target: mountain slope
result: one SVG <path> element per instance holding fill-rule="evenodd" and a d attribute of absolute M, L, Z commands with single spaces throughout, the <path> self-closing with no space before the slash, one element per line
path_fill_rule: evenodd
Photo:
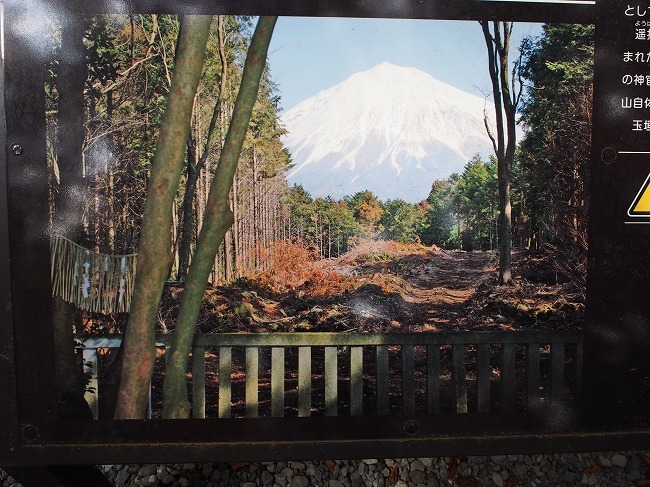
<path fill-rule="evenodd" d="M 288 176 L 290 184 L 301 184 L 315 197 L 330 195 L 337 198 L 366 189 L 372 190 L 381 199 L 401 198 L 413 202 L 425 200 L 435 179 L 445 178 L 453 172 L 462 170 L 465 163 L 477 153 L 488 156 L 492 149 L 484 127 L 484 109 L 492 116 L 494 107 L 483 99 L 448 85 L 419 70 L 382 63 L 369 70 L 355 74 L 343 82 L 300 103 L 280 118 L 287 131 L 283 142 L 292 154 L 295 166 Z"/>

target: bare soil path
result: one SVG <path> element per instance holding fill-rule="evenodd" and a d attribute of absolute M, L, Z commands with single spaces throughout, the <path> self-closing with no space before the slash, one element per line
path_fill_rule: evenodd
<path fill-rule="evenodd" d="M 515 285 L 510 287 L 496 286 L 496 255 L 492 252 L 444 251 L 438 248 L 418 245 L 401 245 L 394 242 L 372 242 L 358 247 L 340 258 L 314 262 L 298 249 L 285 249 L 287 257 L 265 274 L 208 290 L 204 300 L 199 325 L 202 332 L 327 331 L 417 332 L 479 330 L 550 329 L 574 329 L 582 324 L 584 307 L 580 294 L 568 283 L 559 282 L 546 255 L 540 252 L 518 251 L 513 254 Z M 173 328 L 173 318 L 183 288 L 169 289 L 165 315 L 168 330 Z"/>
<path fill-rule="evenodd" d="M 516 251 L 513 255 L 514 287 L 497 286 L 496 277 L 496 255 L 492 252 L 447 251 L 420 245 L 404 245 L 393 242 L 367 242 L 338 258 L 315 261 L 304 246 L 282 248 L 283 257 L 266 273 L 208 289 L 204 298 L 198 324 L 200 332 L 338 331 L 415 332 L 479 330 L 552 329 L 578 329 L 584 321 L 584 299 L 579 289 L 562 279 L 554 269 L 552 257 L 544 251 Z M 183 290 L 182 286 L 168 286 L 165 291 L 158 321 L 158 332 L 172 332 Z M 90 334 L 123 331 L 124 323 L 90 317 L 85 331 Z"/>
<path fill-rule="evenodd" d="M 486 282 L 494 271 L 493 265 L 494 255 L 488 252 L 479 252 L 473 253 L 454 251 L 456 252 L 441 252 L 422 265 L 414 273 L 408 273 L 404 276 L 409 289 L 405 296 L 406 301 L 413 305 L 411 312 L 413 316 L 414 327 L 420 329 L 415 331 L 431 331 L 441 328 L 457 328 L 466 322 L 468 304 L 480 285 Z M 418 320 L 422 325 L 417 325 Z"/>

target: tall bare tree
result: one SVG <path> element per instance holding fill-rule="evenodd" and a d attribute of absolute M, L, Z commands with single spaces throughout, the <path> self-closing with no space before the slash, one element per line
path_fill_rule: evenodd
<path fill-rule="evenodd" d="M 260 82 L 266 63 L 266 56 L 277 17 L 260 17 L 248 50 L 239 90 L 228 131 L 207 200 L 204 219 L 191 266 L 186 281 L 170 354 L 167 359 L 164 389 L 163 414 L 164 418 L 188 418 L 190 411 L 185 373 L 200 306 L 218 249 L 227 231 L 234 222 L 233 213 L 229 204 L 229 196 L 255 102 L 257 98 Z"/>
<path fill-rule="evenodd" d="M 225 33 L 224 34 L 223 16 L 218 16 L 217 23 L 218 50 L 221 68 L 220 73 L 219 91 L 211 117 L 202 153 L 200 157 L 196 154 L 197 148 L 197 143 L 191 136 L 188 141 L 187 177 L 183 203 L 183 218 L 181 234 L 181 242 L 179 252 L 179 261 L 178 276 L 179 280 L 184 280 L 189 269 L 192 242 L 196 224 L 195 212 L 193 210 L 197 185 L 201 171 L 205 166 L 213 145 L 216 139 L 217 124 L 222 115 L 223 101 L 227 87 L 227 78 L 228 64 L 226 56 Z"/>
<path fill-rule="evenodd" d="M 204 62 L 205 50 L 212 16 L 183 16 L 176 53 L 176 59 L 167 106 L 161 124 L 159 137 L 152 165 L 140 237 L 136 279 L 130 314 L 125 337 L 124 358 L 117 406 L 115 415 L 116 419 L 140 419 L 144 418 L 155 355 L 155 319 L 165 281 L 168 275 L 172 259 L 171 244 L 172 208 L 178 187 L 184 160 L 185 147 L 189 136 L 191 115 L 195 97 Z"/>
<path fill-rule="evenodd" d="M 516 89 L 518 78 L 518 63 L 515 64 L 510 78 L 509 53 L 510 41 L 513 24 L 509 22 L 490 21 L 480 21 L 488 52 L 489 71 L 492 84 L 492 89 L 495 108 L 496 128 L 496 136 L 491 132 L 486 113 L 485 120 L 485 127 L 492 142 L 497 161 L 499 205 L 499 283 L 503 285 L 512 284 L 511 258 L 512 246 L 511 228 L 512 224 L 510 190 L 511 171 L 516 149 L 516 112 L 522 89 Z"/>

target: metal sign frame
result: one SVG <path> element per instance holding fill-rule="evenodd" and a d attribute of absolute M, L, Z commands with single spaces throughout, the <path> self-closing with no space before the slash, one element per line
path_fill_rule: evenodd
<path fill-rule="evenodd" d="M 638 352 L 649 345 L 648 306 L 641 289 L 648 289 L 648 271 L 629 272 L 630 262 L 646 263 L 650 251 L 645 228 L 625 228 L 616 212 L 627 210 L 631 200 L 611 204 L 626 175 L 613 179 L 611 154 L 639 144 L 624 131 L 611 130 L 613 121 L 607 110 L 612 90 L 619 89 L 616 78 L 606 73 L 620 43 L 613 19 L 624 6 L 615 2 L 533 2 L 454 0 L 383 2 L 332 0 L 220 1 L 43 1 L 4 0 L 4 67 L 1 82 L 5 115 L 0 120 L 5 150 L 0 161 L 0 374 L 4 399 L 0 401 L 0 466 L 154 462 L 193 462 L 250 460 L 439 455 L 635 449 L 650 446 L 648 419 L 637 406 L 648 399 L 649 366 Z M 33 20 L 58 14 L 131 13 L 181 13 L 434 19 L 596 23 L 597 34 L 596 83 L 592 193 L 595 201 L 590 228 L 590 257 L 587 337 L 585 347 L 585 402 L 588 412 L 574 431 L 558 431 L 543 418 L 531 424 L 528 417 L 468 414 L 455 416 L 378 418 L 291 418 L 220 420 L 67 421 L 56 419 L 49 276 L 48 189 L 46 160 L 43 79 L 35 68 L 42 54 L 21 29 Z M 611 346 L 629 345 L 635 339 L 634 353 L 614 363 L 606 358 Z M 415 436 L 405 425 L 411 419 L 420 423 Z M 637 334 L 620 334 L 621 322 Z M 621 394 L 620 400 L 612 398 L 612 390 Z"/>

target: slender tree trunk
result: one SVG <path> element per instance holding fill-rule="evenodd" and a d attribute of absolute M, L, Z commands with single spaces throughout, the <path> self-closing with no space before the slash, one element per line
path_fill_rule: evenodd
<path fill-rule="evenodd" d="M 163 414 L 164 418 L 188 418 L 190 413 L 187 386 L 185 377 L 188 357 L 194 335 L 196 319 L 205 290 L 208 276 L 212 267 L 215 255 L 226 232 L 233 222 L 233 214 L 228 204 L 228 199 L 253 108 L 258 95 L 260 80 L 265 66 L 268 48 L 277 17 L 260 17 L 247 54 L 240 87 L 228 132 L 211 187 L 206 208 L 206 214 L 194 257 L 186 282 L 170 354 L 167 361 L 164 388 Z"/>
<path fill-rule="evenodd" d="M 210 121 L 203 150 L 200 158 L 198 157 L 194 140 L 190 136 L 187 146 L 188 157 L 187 162 L 187 179 L 183 202 L 183 224 L 181 236 L 181 244 L 179 252 L 179 280 L 185 280 L 190 263 L 191 249 L 196 229 L 196 218 L 193 209 L 197 186 L 201 171 L 205 167 L 214 142 L 218 122 L 221 116 L 226 87 L 227 65 L 223 27 L 223 17 L 219 15 L 217 23 L 217 30 L 219 41 L 219 52 L 221 63 L 221 71 L 220 88 Z"/>
<path fill-rule="evenodd" d="M 510 195 L 510 175 L 515 153 L 516 141 L 515 125 L 518 96 L 512 92 L 509 79 L 509 63 L 508 59 L 511 27 L 511 22 L 492 22 L 494 34 L 490 30 L 488 21 L 480 21 L 482 28 L 488 52 L 489 69 L 495 106 L 497 135 L 496 139 L 491 132 L 486 118 L 485 122 L 489 137 L 492 141 L 497 161 L 499 204 L 499 284 L 507 285 L 512 283 L 511 263 L 512 243 L 512 213 Z M 505 121 L 503 116 L 505 111 Z"/>
<path fill-rule="evenodd" d="M 232 231 L 232 227 L 227 233 L 224 240 L 224 279 L 228 281 L 231 279 L 231 249 Z"/>
<path fill-rule="evenodd" d="M 197 183 L 200 173 L 200 169 L 197 163 L 195 144 L 190 137 L 187 144 L 187 176 L 182 208 L 183 219 L 180 239 L 179 254 L 178 279 L 184 281 L 190 263 L 191 247 L 195 231 L 194 204 Z"/>
<path fill-rule="evenodd" d="M 233 270 L 233 278 L 237 277 L 241 267 L 241 250 L 240 233 L 239 229 L 240 225 L 238 195 L 238 178 L 234 177 L 231 197 L 232 203 L 233 219 L 235 223 L 232 228 L 233 238 L 233 257 L 234 261 Z"/>
<path fill-rule="evenodd" d="M 256 270 L 259 264 L 258 244 L 260 241 L 260 222 L 259 199 L 258 175 L 257 171 L 258 167 L 257 152 L 255 146 L 253 146 L 252 171 L 252 186 L 251 190 L 252 196 L 252 234 L 253 258 L 252 269 Z"/>
<path fill-rule="evenodd" d="M 116 412 L 116 419 L 144 419 L 155 355 L 155 319 L 171 260 L 171 213 L 182 170 L 186 144 L 189 134 L 193 102 L 202 70 L 207 40 L 212 16 L 185 16 L 181 21 L 175 67 L 167 107 L 164 114 L 152 167 L 140 238 L 135 287 L 125 339 L 124 362 Z"/>

